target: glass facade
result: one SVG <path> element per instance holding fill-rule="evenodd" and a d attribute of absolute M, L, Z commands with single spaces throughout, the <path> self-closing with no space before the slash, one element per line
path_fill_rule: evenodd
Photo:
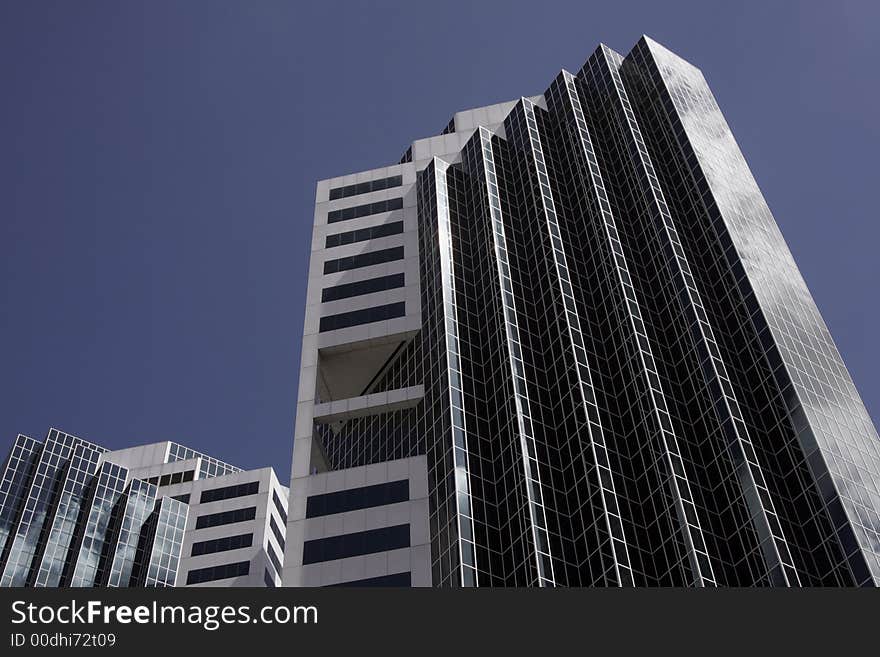
<path fill-rule="evenodd" d="M 199 478 L 215 477 L 242 471 L 241 469 L 211 457 L 179 444 L 171 442 L 169 447 L 168 458 L 168 462 L 181 461 L 195 458 L 199 458 L 201 461 L 199 472 Z"/>
<path fill-rule="evenodd" d="M 76 446 L 61 490 L 59 499 L 55 505 L 54 514 L 37 569 L 34 586 L 45 587 L 56 587 L 61 584 L 62 574 L 79 524 L 79 520 L 85 511 L 88 488 L 98 467 L 98 461 L 105 449 L 84 443 Z"/>
<path fill-rule="evenodd" d="M 458 137 L 417 141 L 402 161 L 415 170 L 422 329 L 397 347 L 361 395 L 423 385 L 425 394 L 418 406 L 316 425 L 313 436 L 331 471 L 422 454 L 427 456 L 432 582 L 441 586 L 764 586 L 880 584 L 880 445 L 878 437 L 802 278 L 700 71 L 646 37 L 625 57 L 602 45 L 576 75 L 562 70 L 542 96 L 506 104 L 503 119 L 485 124 L 486 108 L 458 114 L 444 134 Z M 368 241 L 370 226 L 357 227 Z"/>
<path fill-rule="evenodd" d="M 7 542 L 16 525 L 19 510 L 28 490 L 28 485 L 42 447 L 41 442 L 20 434 L 15 441 L 3 469 L 0 484 L 0 555 L 4 555 Z"/>
<path fill-rule="evenodd" d="M 634 110 L 644 125 L 651 127 L 650 148 L 663 164 L 658 173 L 662 184 L 678 191 L 671 205 L 683 220 L 683 248 L 707 263 L 696 279 L 709 291 L 707 313 L 724 328 L 717 343 L 730 364 L 730 384 L 741 397 L 743 422 L 753 428 L 757 459 L 768 472 L 766 494 L 776 505 L 778 518 L 770 517 L 773 535 L 786 538 L 802 581 L 817 584 L 880 584 L 880 445 L 876 431 L 774 219 L 701 72 L 660 45 L 644 37 L 625 60 L 620 71 L 638 99 Z"/>
<path fill-rule="evenodd" d="M 93 587 L 99 580 L 99 574 L 103 555 L 107 554 L 108 537 L 115 508 L 123 494 L 128 473 L 127 469 L 112 463 L 104 462 L 99 470 L 89 506 L 89 513 L 82 531 L 82 537 L 76 554 L 74 566 L 69 585 L 73 587 Z"/>
<path fill-rule="evenodd" d="M 175 443 L 162 443 L 119 453 L 128 468 L 108 460 L 116 455 L 102 447 L 53 429 L 43 442 L 18 435 L 4 465 L 0 485 L 0 533 L 3 542 L 0 566 L 3 586 L 73 587 L 114 587 L 175 586 L 183 583 L 184 577 L 178 578 L 182 559 L 192 556 L 181 554 L 187 531 L 201 528 L 195 520 L 188 526 L 190 493 L 196 485 L 195 504 L 232 500 L 247 496 L 252 504 L 264 478 L 222 486 L 222 480 L 199 491 L 201 480 L 241 473 L 240 469 Z M 168 473 L 142 479 L 131 476 L 134 468 L 142 469 L 193 459 L 200 461 L 195 471 Z M 232 522 L 254 522 L 256 507 L 199 516 L 205 527 Z M 270 503 L 284 510 L 276 492 L 266 490 L 261 501 L 268 513 Z M 273 519 L 271 530 L 280 545 L 284 546 L 284 530 Z M 164 486 L 186 486 L 188 491 L 171 496 L 163 494 Z M 279 573 L 281 561 L 277 555 L 272 555 Z M 201 552 L 205 554 L 233 548 L 227 547 Z"/>
<path fill-rule="evenodd" d="M 136 584 L 137 578 L 144 566 L 146 547 L 149 534 L 148 528 L 156 501 L 157 487 L 141 480 L 136 479 L 129 482 L 119 525 L 110 548 L 112 559 L 105 583 L 108 587 L 126 587 Z"/>
<path fill-rule="evenodd" d="M 58 493 L 64 482 L 71 459 L 77 447 L 84 446 L 97 447 L 80 439 L 56 430 L 51 430 L 45 442 L 34 472 L 30 478 L 28 491 L 22 504 L 16 526 L 9 538 L 0 561 L 2 568 L 1 586 L 23 586 L 33 582 L 32 566 L 37 552 L 45 546 L 41 539 L 44 528 L 54 514 Z"/>
<path fill-rule="evenodd" d="M 157 505 L 155 525 L 151 532 L 152 536 L 152 547 L 146 563 L 146 575 L 143 585 L 149 587 L 166 587 L 175 586 L 189 509 L 187 504 L 164 496 Z"/>

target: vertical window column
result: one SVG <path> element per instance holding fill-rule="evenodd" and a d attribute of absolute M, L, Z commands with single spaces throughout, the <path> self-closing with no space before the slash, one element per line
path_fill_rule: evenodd
<path fill-rule="evenodd" d="M 737 453 L 737 479 L 743 490 L 743 495 L 760 542 L 766 546 L 762 551 L 770 576 L 779 584 L 800 586 L 799 576 L 793 565 L 792 558 L 755 452 L 706 313 L 665 199 L 619 72 L 621 61 L 616 53 L 605 51 L 614 86 L 618 121 L 627 128 L 631 146 L 630 155 L 651 195 L 652 216 L 672 249 L 664 249 L 667 267 L 678 288 L 686 293 L 677 295 L 683 314 L 691 324 L 694 345 L 700 361 L 709 363 L 709 368 L 701 368 L 706 385 L 715 402 L 716 415 L 729 448 Z"/>
<path fill-rule="evenodd" d="M 453 268 L 453 249 L 446 177 L 447 163 L 435 157 L 433 161 L 437 207 L 439 247 L 446 348 L 445 353 L 449 384 L 448 388 L 455 474 L 456 497 L 455 501 L 459 532 L 459 551 L 461 562 L 461 586 L 478 586 L 478 579 L 472 510 L 470 487 L 470 474 L 465 413 L 463 406 L 463 378 L 460 366 L 461 358 L 459 351 L 457 304 Z"/>
<path fill-rule="evenodd" d="M 97 483 L 88 504 L 89 511 L 82 538 L 77 549 L 77 555 L 74 561 L 70 583 L 70 587 L 91 587 L 96 585 L 98 578 L 104 546 L 110 539 L 111 522 L 114 507 L 122 495 L 125 487 L 128 470 L 122 467 L 109 462 L 104 462 L 96 475 Z"/>
<path fill-rule="evenodd" d="M 58 587 L 61 583 L 62 573 L 69 550 L 73 543 L 76 526 L 88 487 L 97 469 L 99 457 L 106 450 L 83 442 L 76 446 L 64 481 L 51 525 L 39 563 L 35 567 L 36 575 L 33 585 L 37 587 Z"/>
<path fill-rule="evenodd" d="M 549 541 L 535 440 L 532 427 L 530 403 L 528 395 L 517 316 L 513 295 L 505 291 L 512 288 L 512 282 L 505 231 L 496 175 L 490 132 L 485 127 L 478 127 L 482 156 L 483 171 L 491 223 L 495 256 L 500 286 L 499 290 L 507 332 L 507 349 L 515 397 L 519 411 L 517 415 L 523 468 L 533 542 L 535 550 L 534 554 L 539 586 L 556 586 Z"/>
<path fill-rule="evenodd" d="M 610 543 L 612 562 L 605 567 L 607 572 L 616 574 L 616 580 L 610 584 L 633 586 L 634 582 L 624 531 L 611 470 L 607 466 L 609 459 L 600 417 L 595 402 L 596 397 L 583 334 L 582 333 L 560 229 L 551 190 L 542 146 L 535 116 L 534 104 L 529 99 L 523 99 L 522 104 L 528 135 L 526 139 L 531 152 L 529 160 L 536 178 L 539 182 L 541 206 L 551 240 L 554 263 L 571 349 L 578 362 L 579 391 L 584 409 L 589 421 L 590 449 L 593 461 L 597 469 L 600 486 L 599 493 L 605 519 L 604 535 Z"/>

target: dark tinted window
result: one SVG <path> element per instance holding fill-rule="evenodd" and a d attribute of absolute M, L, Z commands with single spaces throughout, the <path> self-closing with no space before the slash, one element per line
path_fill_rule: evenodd
<path fill-rule="evenodd" d="M 325 240 L 325 248 L 331 248 L 344 245 L 403 233 L 404 229 L 404 225 L 402 221 L 397 221 L 352 231 L 328 235 Z"/>
<path fill-rule="evenodd" d="M 277 573 L 281 574 L 282 570 L 282 564 L 280 558 L 276 554 L 274 549 L 271 544 L 272 543 L 267 543 L 266 547 L 269 558 L 275 568 Z"/>
<path fill-rule="evenodd" d="M 274 578 L 267 568 L 264 571 L 264 582 L 268 588 L 272 588 L 276 587 Z"/>
<path fill-rule="evenodd" d="M 270 527 L 278 542 L 281 549 L 284 550 L 285 546 L 285 540 L 284 533 L 280 529 L 277 524 L 273 516 L 270 513 Z"/>
<path fill-rule="evenodd" d="M 329 585 L 331 587 L 411 587 L 411 572 L 405 572 L 377 577 L 345 582 Z"/>
<path fill-rule="evenodd" d="M 329 193 L 329 199 L 334 200 L 351 196 L 402 186 L 402 176 L 398 175 L 389 177 L 331 189 Z"/>
<path fill-rule="evenodd" d="M 405 302 L 399 302 L 356 311 L 327 316 L 320 318 L 319 331 L 323 332 L 345 328 L 352 326 L 401 317 L 405 316 Z"/>
<path fill-rule="evenodd" d="M 371 293 L 404 287 L 405 283 L 405 277 L 404 273 L 390 275 L 326 288 L 322 292 L 322 302 L 326 302 L 358 296 Z"/>
<path fill-rule="evenodd" d="M 193 584 L 247 575 L 249 572 L 250 562 L 248 561 L 220 565 L 206 568 L 190 570 L 187 575 L 186 584 Z"/>
<path fill-rule="evenodd" d="M 191 551 L 191 556 L 195 556 L 220 552 L 243 548 L 252 546 L 253 537 L 252 533 L 224 537 L 216 539 L 193 543 Z"/>
<path fill-rule="evenodd" d="M 199 516 L 196 523 L 196 529 L 199 529 L 252 520 L 255 518 L 256 507 L 249 507 Z"/>
<path fill-rule="evenodd" d="M 303 564 L 315 563 L 407 547 L 410 547 L 410 531 L 408 523 L 390 527 L 313 540 L 304 542 L 303 549 Z"/>
<path fill-rule="evenodd" d="M 145 480 L 148 483 L 162 487 L 183 482 L 193 481 L 194 471 L 190 470 L 188 471 L 164 474 L 165 475 L 151 477 Z"/>
<path fill-rule="evenodd" d="M 200 496 L 200 503 L 204 503 L 244 496 L 248 495 L 257 494 L 259 487 L 259 482 L 255 481 L 226 487 L 203 490 Z"/>
<path fill-rule="evenodd" d="M 396 198 L 332 211 L 328 212 L 328 223 L 334 223 L 399 209 L 403 207 L 401 198 Z"/>
<path fill-rule="evenodd" d="M 172 496 L 172 499 L 188 504 L 190 500 L 190 494 L 188 493 L 174 496 Z"/>
<path fill-rule="evenodd" d="M 329 260 L 324 263 L 324 275 L 328 274 L 360 268 L 378 264 L 400 260 L 404 259 L 404 247 L 400 246 L 356 255 L 337 259 Z"/>
<path fill-rule="evenodd" d="M 409 480 L 400 480 L 376 485 L 350 489 L 326 494 L 311 496 L 307 499 L 306 518 L 316 517 L 406 501 L 409 499 Z"/>
<path fill-rule="evenodd" d="M 273 502 L 284 524 L 287 524 L 287 514 L 285 510 L 281 500 L 275 490 L 273 490 Z"/>

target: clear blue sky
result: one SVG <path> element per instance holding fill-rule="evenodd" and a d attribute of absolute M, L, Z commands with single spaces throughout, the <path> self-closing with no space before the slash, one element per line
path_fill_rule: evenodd
<path fill-rule="evenodd" d="M 600 41 L 625 53 L 644 32 L 703 68 L 874 418 L 880 418 L 878 319 L 878 155 L 880 2 L 436 2 L 164 1 L 122 2 L 7 0 L 0 4 L 0 444 L 2 455 L 18 431 L 41 439 L 50 425 L 110 447 L 172 439 L 247 468 L 273 465 L 284 482 L 288 478 L 315 180 L 396 162 L 411 140 L 440 132 L 454 111 L 542 92 L 561 67 L 576 70 Z"/>

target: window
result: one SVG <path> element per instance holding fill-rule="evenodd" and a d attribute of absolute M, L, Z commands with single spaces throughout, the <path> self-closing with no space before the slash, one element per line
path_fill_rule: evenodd
<path fill-rule="evenodd" d="M 337 259 L 329 260 L 324 263 L 324 269 L 323 271 L 324 275 L 395 261 L 404 259 L 404 246 L 390 248 Z"/>
<path fill-rule="evenodd" d="M 329 587 L 411 587 L 411 572 L 403 572 L 394 574 L 340 583 L 329 585 Z"/>
<path fill-rule="evenodd" d="M 285 549 L 285 540 L 284 533 L 280 529 L 277 524 L 273 516 L 270 513 L 270 526 L 271 530 L 275 536 L 282 551 Z"/>
<path fill-rule="evenodd" d="M 259 488 L 259 482 L 255 481 L 226 487 L 203 490 L 200 496 L 200 503 L 205 503 L 256 494 Z"/>
<path fill-rule="evenodd" d="M 268 588 L 272 588 L 276 587 L 274 578 L 267 568 L 264 571 L 264 582 Z"/>
<path fill-rule="evenodd" d="M 255 517 L 256 507 L 249 507 L 222 512 L 199 516 L 196 523 L 196 529 L 200 529 L 253 520 Z"/>
<path fill-rule="evenodd" d="M 179 483 L 192 481 L 194 476 L 194 470 L 189 470 L 187 471 L 183 471 L 154 476 L 144 480 L 148 483 L 162 487 Z"/>
<path fill-rule="evenodd" d="M 396 198 L 387 200 L 328 212 L 328 223 L 333 223 L 381 213 L 399 209 L 402 209 L 402 198 Z"/>
<path fill-rule="evenodd" d="M 192 570 L 188 572 L 186 581 L 187 585 L 200 583 L 235 577 L 249 575 L 250 561 L 239 562 Z"/>
<path fill-rule="evenodd" d="M 405 302 L 377 306 L 362 310 L 348 312 L 322 317 L 319 324 L 319 332 L 325 332 L 373 322 L 381 321 L 405 316 Z"/>
<path fill-rule="evenodd" d="M 325 240 L 325 248 L 332 248 L 344 245 L 403 233 L 404 229 L 404 225 L 402 221 L 396 221 L 362 229 L 340 233 L 328 235 Z"/>
<path fill-rule="evenodd" d="M 303 565 L 402 548 L 410 546 L 410 531 L 408 523 L 390 527 L 306 541 L 303 546 Z"/>
<path fill-rule="evenodd" d="M 284 506 L 280 498 L 275 490 L 273 490 L 273 503 L 281 518 L 285 525 L 287 524 L 287 514 Z"/>
<path fill-rule="evenodd" d="M 172 499 L 179 501 L 183 503 L 188 504 L 190 500 L 190 495 L 191 494 L 187 493 L 186 494 L 176 495 L 177 496 L 172 496 Z"/>
<path fill-rule="evenodd" d="M 221 552 L 248 547 L 252 546 L 253 533 L 223 537 L 216 539 L 193 543 L 191 551 L 191 556 L 196 556 Z"/>
<path fill-rule="evenodd" d="M 400 273 L 387 276 L 379 277 L 357 282 L 339 285 L 327 288 L 322 291 L 322 302 L 327 302 L 393 289 L 404 287 L 405 283 L 405 273 Z"/>
<path fill-rule="evenodd" d="M 271 544 L 272 543 L 267 543 L 266 547 L 268 556 L 274 567 L 277 573 L 281 574 L 282 570 L 282 565 L 281 560 L 276 554 L 274 549 Z"/>
<path fill-rule="evenodd" d="M 306 518 L 317 517 L 400 502 L 409 500 L 409 480 L 400 480 L 391 482 L 312 496 L 307 499 Z"/>
<path fill-rule="evenodd" d="M 331 189 L 329 193 L 329 200 L 334 200 L 367 193 L 402 186 L 402 176 L 398 175 L 389 177 Z"/>

